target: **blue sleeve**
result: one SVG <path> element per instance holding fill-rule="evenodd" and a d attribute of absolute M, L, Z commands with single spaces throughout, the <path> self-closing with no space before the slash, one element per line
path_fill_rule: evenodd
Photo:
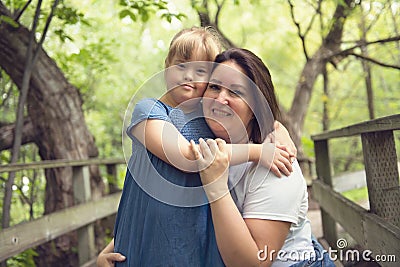
<path fill-rule="evenodd" d="M 131 122 L 126 131 L 128 136 L 133 140 L 133 136 L 131 133 L 132 128 L 139 123 L 145 120 L 150 119 L 154 119 L 163 120 L 168 122 L 172 122 L 168 115 L 168 111 L 166 106 L 161 102 L 155 99 L 146 98 L 140 101 L 136 104 L 132 115 Z"/>

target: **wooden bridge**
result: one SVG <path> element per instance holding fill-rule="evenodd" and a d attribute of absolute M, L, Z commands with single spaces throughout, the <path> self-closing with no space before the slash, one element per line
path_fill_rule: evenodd
<path fill-rule="evenodd" d="M 332 249 L 342 249 L 343 245 L 338 238 L 338 224 L 366 251 L 371 251 L 371 256 L 382 266 L 400 266 L 400 191 L 394 131 L 400 130 L 400 114 L 365 122 L 313 136 L 316 156 L 315 160 L 317 179 L 313 180 L 312 189 L 312 195 L 318 202 L 321 209 L 322 232 L 324 238 Z M 80 161 L 52 161 L 27 164 L 13 164 L 0 166 L 0 172 L 66 167 L 73 169 L 74 183 L 74 194 L 77 205 L 42 217 L 32 221 L 20 224 L 4 229 L 0 233 L 0 263 L 10 257 L 72 231 L 78 231 L 78 249 L 80 266 L 94 266 L 97 253 L 95 246 L 94 228 L 93 223 L 98 220 L 116 214 L 120 193 L 108 195 L 98 200 L 91 200 L 89 169 L 89 165 L 106 165 L 108 173 L 116 177 L 116 165 L 125 163 L 124 159 L 92 159 Z M 345 138 L 351 136 L 360 136 L 362 143 L 370 209 L 368 210 L 347 199 L 332 188 L 331 162 L 329 152 L 329 140 L 337 138 Z"/>

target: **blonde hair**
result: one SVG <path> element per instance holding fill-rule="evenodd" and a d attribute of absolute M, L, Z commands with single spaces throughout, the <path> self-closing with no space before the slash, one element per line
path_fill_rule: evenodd
<path fill-rule="evenodd" d="M 216 55 L 221 52 L 221 48 L 220 39 L 216 31 L 211 27 L 193 27 L 184 29 L 177 33 L 173 38 L 171 42 L 168 54 L 165 60 L 165 67 L 167 68 L 172 65 L 172 61 L 174 57 L 178 57 L 188 61 L 192 57 L 194 53 L 200 52 L 204 54 L 205 59 L 208 61 L 214 61 Z"/>

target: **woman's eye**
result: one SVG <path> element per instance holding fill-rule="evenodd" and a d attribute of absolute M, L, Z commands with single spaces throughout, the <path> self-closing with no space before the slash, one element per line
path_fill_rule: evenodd
<path fill-rule="evenodd" d="M 210 84 L 209 87 L 210 89 L 215 90 L 219 90 L 220 86 L 219 88 L 219 85 L 214 84 Z"/>
<path fill-rule="evenodd" d="M 230 93 L 234 96 L 242 96 L 243 94 L 244 93 L 239 90 L 230 90 Z"/>

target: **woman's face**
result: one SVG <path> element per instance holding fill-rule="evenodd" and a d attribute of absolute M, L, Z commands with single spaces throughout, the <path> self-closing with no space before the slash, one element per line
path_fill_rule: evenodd
<path fill-rule="evenodd" d="M 226 61 L 217 66 L 211 75 L 209 83 L 203 97 L 203 112 L 206 120 L 209 126 L 216 136 L 222 138 L 228 142 L 235 143 L 247 143 L 252 129 L 250 123 L 254 116 L 250 107 L 253 106 L 254 100 L 250 88 L 250 79 L 244 73 L 243 69 L 233 61 Z"/>

